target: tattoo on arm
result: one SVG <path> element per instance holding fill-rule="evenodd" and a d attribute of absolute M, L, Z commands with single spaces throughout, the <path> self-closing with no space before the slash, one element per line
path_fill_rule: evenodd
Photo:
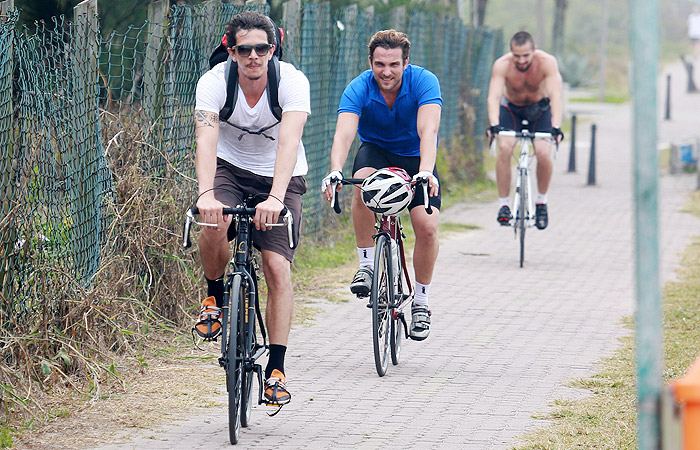
<path fill-rule="evenodd" d="M 210 112 L 199 110 L 195 110 L 195 116 L 196 128 L 205 127 L 212 127 L 213 129 L 215 123 L 218 122 L 219 118 L 217 114 Z"/>

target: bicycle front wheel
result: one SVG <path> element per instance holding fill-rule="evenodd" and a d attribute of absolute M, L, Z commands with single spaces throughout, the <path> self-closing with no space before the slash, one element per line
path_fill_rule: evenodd
<path fill-rule="evenodd" d="M 257 343 L 256 328 L 255 305 L 250 305 L 251 299 L 249 294 L 253 292 L 257 294 L 257 289 L 253 286 L 246 289 L 241 289 L 241 299 L 249 299 L 246 303 L 247 307 L 245 313 L 247 320 L 246 326 L 248 331 L 245 335 L 244 355 L 246 360 L 251 360 Z M 246 367 L 242 379 L 242 385 L 241 422 L 242 427 L 249 427 L 253 401 L 253 372 Z M 256 278 L 255 271 L 251 270 L 251 276 L 254 281 Z"/>
<path fill-rule="evenodd" d="M 527 211 L 528 197 L 529 193 L 527 190 L 527 173 L 523 170 L 521 170 L 519 209 L 518 230 L 520 234 L 520 267 L 522 268 L 524 263 L 525 245 L 525 234 L 527 226 L 527 222 L 529 219 L 529 211 Z"/>
<path fill-rule="evenodd" d="M 391 258 L 390 239 L 385 235 L 378 235 L 375 248 L 374 270 L 371 294 L 374 356 L 376 369 L 380 377 L 385 375 L 388 364 L 390 321 L 391 317 L 390 308 L 390 299 L 393 299 L 393 284 L 391 270 Z"/>
<path fill-rule="evenodd" d="M 227 355 L 228 355 L 227 383 L 228 397 L 229 432 L 230 442 L 234 445 L 238 443 L 241 425 L 241 413 L 242 381 L 244 373 L 243 360 L 243 347 L 244 323 L 242 320 L 243 314 L 241 290 L 242 278 L 241 274 L 235 274 L 230 289 L 230 300 L 229 304 L 230 318 L 230 331 Z"/>

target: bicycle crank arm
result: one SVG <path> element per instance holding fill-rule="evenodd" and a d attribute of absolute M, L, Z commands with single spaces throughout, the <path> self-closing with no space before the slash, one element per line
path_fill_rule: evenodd
<path fill-rule="evenodd" d="M 258 380 L 259 391 L 258 402 L 259 405 L 265 403 L 266 403 L 263 398 L 263 385 L 264 387 L 262 372 L 262 366 L 259 364 L 254 364 L 252 369 L 256 372 Z"/>
<path fill-rule="evenodd" d="M 404 330 L 406 339 L 409 339 L 410 335 L 409 334 L 408 327 L 406 322 L 404 313 L 402 312 L 401 311 L 398 315 L 398 319 L 400 320 L 403 325 Z"/>

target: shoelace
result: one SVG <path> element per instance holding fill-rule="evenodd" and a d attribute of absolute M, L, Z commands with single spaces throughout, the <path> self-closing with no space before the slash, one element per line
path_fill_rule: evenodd
<path fill-rule="evenodd" d="M 217 319 L 219 317 L 221 309 L 219 307 L 213 306 L 205 306 L 207 307 L 203 307 L 200 313 L 200 320 L 203 320 L 211 318 Z"/>
<path fill-rule="evenodd" d="M 273 393 L 274 392 L 274 388 L 277 387 L 279 392 L 280 388 L 285 390 L 286 392 L 286 382 L 281 379 L 277 377 L 271 377 L 267 379 L 265 383 L 267 388 L 273 389 Z"/>

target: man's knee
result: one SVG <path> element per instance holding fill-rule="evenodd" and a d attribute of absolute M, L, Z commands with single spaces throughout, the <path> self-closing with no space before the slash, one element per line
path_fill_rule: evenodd
<path fill-rule="evenodd" d="M 277 253 L 270 251 L 266 251 L 266 254 L 263 259 L 263 264 L 265 275 L 268 280 L 268 284 L 271 283 L 280 286 L 291 283 L 291 275 L 290 262 L 283 256 Z"/>
<path fill-rule="evenodd" d="M 438 236 L 438 225 L 436 220 L 431 220 L 433 217 L 423 217 L 419 216 L 412 221 L 413 229 L 417 240 L 424 242 L 432 242 L 437 240 Z M 434 214 L 438 213 L 435 209 L 433 213 Z"/>
<path fill-rule="evenodd" d="M 218 230 L 213 227 L 202 227 L 202 231 L 199 239 L 200 249 L 207 251 L 210 249 L 217 249 L 223 246 L 228 246 L 227 232 L 228 222 L 225 226 Z"/>
<path fill-rule="evenodd" d="M 539 161 L 543 160 L 547 161 L 551 160 L 551 156 L 552 146 L 549 142 L 543 141 L 535 141 L 535 154 Z"/>

